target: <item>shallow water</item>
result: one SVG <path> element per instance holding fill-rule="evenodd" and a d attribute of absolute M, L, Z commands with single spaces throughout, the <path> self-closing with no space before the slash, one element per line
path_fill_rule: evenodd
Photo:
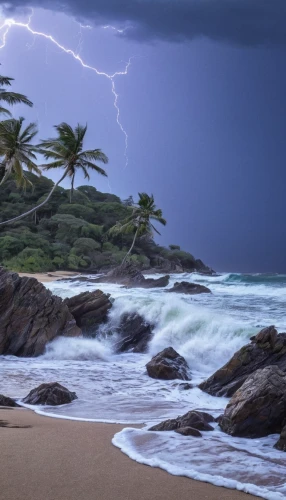
<path fill-rule="evenodd" d="M 14 357 L 0 357 L 1 373 L 1 392 L 21 399 L 31 389 L 43 382 L 58 381 L 77 393 L 80 399 L 59 408 L 49 407 L 38 407 L 35 411 L 56 417 L 98 421 L 147 424 L 143 429 L 125 429 L 114 437 L 114 444 L 131 457 L 143 463 L 161 467 L 173 474 L 183 475 L 246 491 L 271 500 L 286 498 L 286 455 L 273 449 L 277 436 L 256 440 L 232 438 L 222 433 L 217 426 L 215 432 L 205 433 L 203 439 L 183 437 L 175 433 L 156 433 L 147 431 L 149 426 L 166 418 L 176 416 L 194 408 L 207 411 L 216 416 L 222 412 L 228 401 L 224 398 L 214 398 L 202 392 L 195 386 L 222 365 L 261 328 L 274 324 L 280 332 L 286 329 L 285 303 L 286 299 L 286 276 L 276 275 L 251 275 L 225 274 L 219 277 L 208 277 L 187 274 L 172 276 L 170 286 L 177 280 L 197 282 L 208 286 L 214 293 L 191 297 L 179 294 L 168 294 L 163 290 L 127 290 L 115 285 L 100 285 L 101 289 L 111 294 L 114 301 L 107 327 L 103 328 L 99 339 L 74 339 L 62 338 L 49 345 L 45 355 L 35 359 L 18 359 Z M 136 312 L 155 325 L 155 332 L 147 355 L 127 354 L 115 355 L 113 351 L 116 335 L 106 335 L 106 331 L 112 332 L 120 322 L 120 317 L 127 312 Z M 180 381 L 156 381 L 147 376 L 145 365 L 153 354 L 170 345 L 186 358 L 191 369 L 193 390 L 180 390 Z M 94 284 L 56 282 L 45 285 L 63 298 L 96 288 Z"/>

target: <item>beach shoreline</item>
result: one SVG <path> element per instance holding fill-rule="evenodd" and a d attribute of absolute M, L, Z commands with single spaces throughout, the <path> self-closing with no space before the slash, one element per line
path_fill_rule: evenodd
<path fill-rule="evenodd" d="M 34 278 L 38 280 L 39 282 L 46 283 L 60 280 L 62 279 L 74 277 L 79 275 L 81 273 L 69 271 L 62 271 L 57 271 L 42 273 L 22 273 L 20 272 L 18 273 L 20 277 L 25 277 Z"/>
<path fill-rule="evenodd" d="M 112 437 L 126 426 L 115 424 L 109 424 L 58 419 L 39 415 L 27 409 L 0 409 L 1 455 L 0 459 L 1 469 L 1 491 L 4 499 L 23 500 L 37 500 L 41 498 L 49 500 L 172 500 L 178 496 L 181 500 L 249 500 L 258 498 L 248 494 L 181 477 L 171 475 L 161 469 L 139 464 L 128 457 L 111 443 Z"/>

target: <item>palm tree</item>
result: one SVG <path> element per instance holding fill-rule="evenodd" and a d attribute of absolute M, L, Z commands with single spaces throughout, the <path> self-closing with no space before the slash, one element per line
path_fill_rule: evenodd
<path fill-rule="evenodd" d="M 90 178 L 88 169 L 94 170 L 103 176 L 107 176 L 106 172 L 94 162 L 97 161 L 107 164 L 108 160 L 107 156 L 99 149 L 82 151 L 84 138 L 88 127 L 79 125 L 73 130 L 67 123 L 63 123 L 55 127 L 58 133 L 57 138 L 42 141 L 37 150 L 40 153 L 44 155 L 45 159 L 53 159 L 54 161 L 42 166 L 43 169 L 48 170 L 56 168 L 64 168 L 64 172 L 59 180 L 53 187 L 48 195 L 43 202 L 38 205 L 27 212 L 9 220 L 0 223 L 0 226 L 12 223 L 31 214 L 36 211 L 47 203 L 58 185 L 67 177 L 71 177 L 71 193 L 72 195 L 75 175 L 77 170 L 82 170 L 85 178 Z"/>
<path fill-rule="evenodd" d="M 32 108 L 33 104 L 25 95 L 8 91 L 2 86 L 11 86 L 11 82 L 15 79 L 9 77 L 1 76 L 0 74 L 0 102 L 4 102 L 8 104 L 9 105 L 13 105 L 22 103 L 27 105 Z M 10 111 L 0 105 L 0 113 L 8 115 L 11 115 Z"/>
<path fill-rule="evenodd" d="M 31 172 L 42 174 L 39 168 L 35 163 L 36 157 L 35 153 L 36 147 L 30 144 L 36 135 L 38 131 L 35 123 L 30 123 L 27 127 L 23 129 L 24 118 L 20 117 L 19 119 L 10 119 L 0 122 L 0 154 L 3 158 L 0 164 L 0 169 L 2 172 L 2 178 L 0 182 L 0 187 L 12 174 L 14 177 L 18 186 L 26 187 L 27 184 L 32 184 L 26 177 L 22 167 L 24 166 Z"/>
<path fill-rule="evenodd" d="M 90 179 L 88 169 L 93 170 L 102 175 L 107 176 L 106 171 L 93 162 L 99 161 L 107 165 L 108 161 L 107 156 L 98 149 L 83 151 L 83 143 L 87 129 L 87 125 L 83 126 L 79 125 L 74 129 L 65 122 L 55 127 L 58 133 L 58 137 L 42 141 L 39 147 L 39 152 L 48 160 L 53 159 L 54 161 L 45 165 L 43 170 L 48 170 L 61 167 L 65 168 L 64 174 L 59 183 L 67 176 L 71 178 L 70 202 L 71 202 L 74 189 L 74 182 L 76 171 L 81 170 L 84 174 L 84 178 Z"/>
<path fill-rule="evenodd" d="M 155 204 L 153 195 L 150 196 L 145 193 L 139 193 L 139 200 L 137 206 L 134 207 L 132 214 L 121 223 L 118 222 L 114 227 L 109 230 L 110 234 L 127 233 L 131 233 L 135 232 L 131 247 L 124 258 L 121 265 L 123 265 L 133 250 L 137 237 L 146 234 L 152 234 L 154 231 L 160 235 L 159 231 L 154 226 L 151 221 L 156 221 L 165 226 L 167 222 L 163 217 L 162 210 L 157 208 Z"/>

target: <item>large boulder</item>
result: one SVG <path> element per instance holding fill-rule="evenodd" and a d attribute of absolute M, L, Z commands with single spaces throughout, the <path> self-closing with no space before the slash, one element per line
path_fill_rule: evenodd
<path fill-rule="evenodd" d="M 146 365 L 147 372 L 149 376 L 156 379 L 173 380 L 175 379 L 190 380 L 189 369 L 188 365 L 184 357 L 178 354 L 172 347 L 168 347 L 153 357 Z"/>
<path fill-rule="evenodd" d="M 167 431 L 190 428 L 195 429 L 199 431 L 210 431 L 214 429 L 210 424 L 212 422 L 216 422 L 213 416 L 207 413 L 193 410 L 181 416 L 180 416 L 175 419 L 170 419 L 162 422 L 154 426 L 149 429 L 151 431 Z M 181 434 L 187 435 L 191 435 L 191 431 L 185 431 Z"/>
<path fill-rule="evenodd" d="M 286 333 L 279 334 L 273 325 L 264 329 L 251 339 L 251 343 L 248 344 L 235 353 L 231 360 L 227 363 L 199 386 L 204 391 L 212 395 L 231 397 L 237 389 L 241 387 L 249 375 L 253 373 L 258 369 L 273 365 L 278 366 L 282 371 L 286 372 Z"/>
<path fill-rule="evenodd" d="M 126 263 L 122 265 L 117 267 L 109 272 L 105 275 L 95 279 L 95 283 L 107 283 L 120 284 L 125 286 L 128 288 L 157 288 L 166 287 L 169 283 L 169 275 L 155 279 L 150 278 L 146 279 L 139 269 L 130 262 L 126 262 Z"/>
<path fill-rule="evenodd" d="M 199 284 L 191 283 L 184 281 L 180 282 L 176 282 L 173 287 L 167 290 L 167 292 L 175 293 L 179 293 L 191 295 L 195 295 L 205 293 L 211 293 L 210 289 L 204 286 Z"/>
<path fill-rule="evenodd" d="M 97 290 L 90 292 L 85 292 L 70 298 L 65 299 L 64 301 L 76 321 L 76 324 L 82 329 L 83 333 L 88 334 L 94 333 L 98 326 L 106 321 L 107 319 L 108 312 L 112 305 L 109 299 L 110 295 L 106 294 L 99 290 Z"/>
<path fill-rule="evenodd" d="M 286 423 L 282 430 L 280 437 L 278 441 L 274 446 L 278 450 L 286 452 Z"/>
<path fill-rule="evenodd" d="M 271 434 L 281 432 L 285 418 L 286 398 L 286 374 L 281 371 L 277 366 L 270 366 L 263 369 L 259 369 L 253 374 L 249 376 L 240 389 L 238 389 L 228 404 L 223 415 L 219 418 L 219 424 L 223 431 L 231 435 L 251 438 L 262 437 Z"/>
<path fill-rule="evenodd" d="M 131 314 L 126 313 L 122 317 L 117 332 L 120 338 L 116 343 L 115 346 L 117 352 L 127 352 L 129 351 L 139 353 L 145 353 L 147 349 L 149 341 L 151 340 L 153 333 L 152 333 L 154 326 L 145 321 L 143 317 L 135 313 Z"/>
<path fill-rule="evenodd" d="M 0 394 L 0 407 L 11 407 L 11 408 L 15 407 L 19 407 L 20 405 L 17 404 L 14 400 L 9 397 L 3 396 L 5 395 Z"/>
<path fill-rule="evenodd" d="M 75 392 L 71 392 L 65 387 L 58 383 L 46 383 L 30 391 L 30 393 L 22 400 L 24 404 L 37 405 L 49 405 L 53 406 L 67 404 L 78 398 Z"/>
<path fill-rule="evenodd" d="M 47 343 L 59 336 L 75 337 L 82 334 L 67 306 L 60 298 L 55 296 L 34 278 L 25 277 L 21 278 L 15 273 L 9 272 L 0 267 L 0 355 L 30 356 L 37 356 L 43 354 Z"/>

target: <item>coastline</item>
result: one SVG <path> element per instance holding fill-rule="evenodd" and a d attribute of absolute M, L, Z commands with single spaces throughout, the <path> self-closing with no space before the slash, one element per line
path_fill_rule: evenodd
<path fill-rule="evenodd" d="M 173 476 L 158 468 L 154 468 L 139 464 L 129 458 L 111 443 L 112 437 L 126 426 L 121 425 L 74 421 L 41 416 L 27 409 L 0 409 L 1 455 L 0 460 L 2 482 L 1 489 L 6 498 L 34 500 L 41 498 L 48 500 L 95 500 L 151 500 L 172 500 L 179 496 L 181 500 L 248 500 L 259 498 L 248 494 L 181 477 Z M 17 427 L 3 427 L 3 420 Z"/>
<path fill-rule="evenodd" d="M 60 280 L 66 278 L 75 277 L 73 276 L 77 276 L 81 273 L 69 271 L 53 271 L 55 272 L 37 273 L 16 273 L 21 277 L 25 277 L 34 278 L 38 280 L 39 282 L 46 283 Z"/>

